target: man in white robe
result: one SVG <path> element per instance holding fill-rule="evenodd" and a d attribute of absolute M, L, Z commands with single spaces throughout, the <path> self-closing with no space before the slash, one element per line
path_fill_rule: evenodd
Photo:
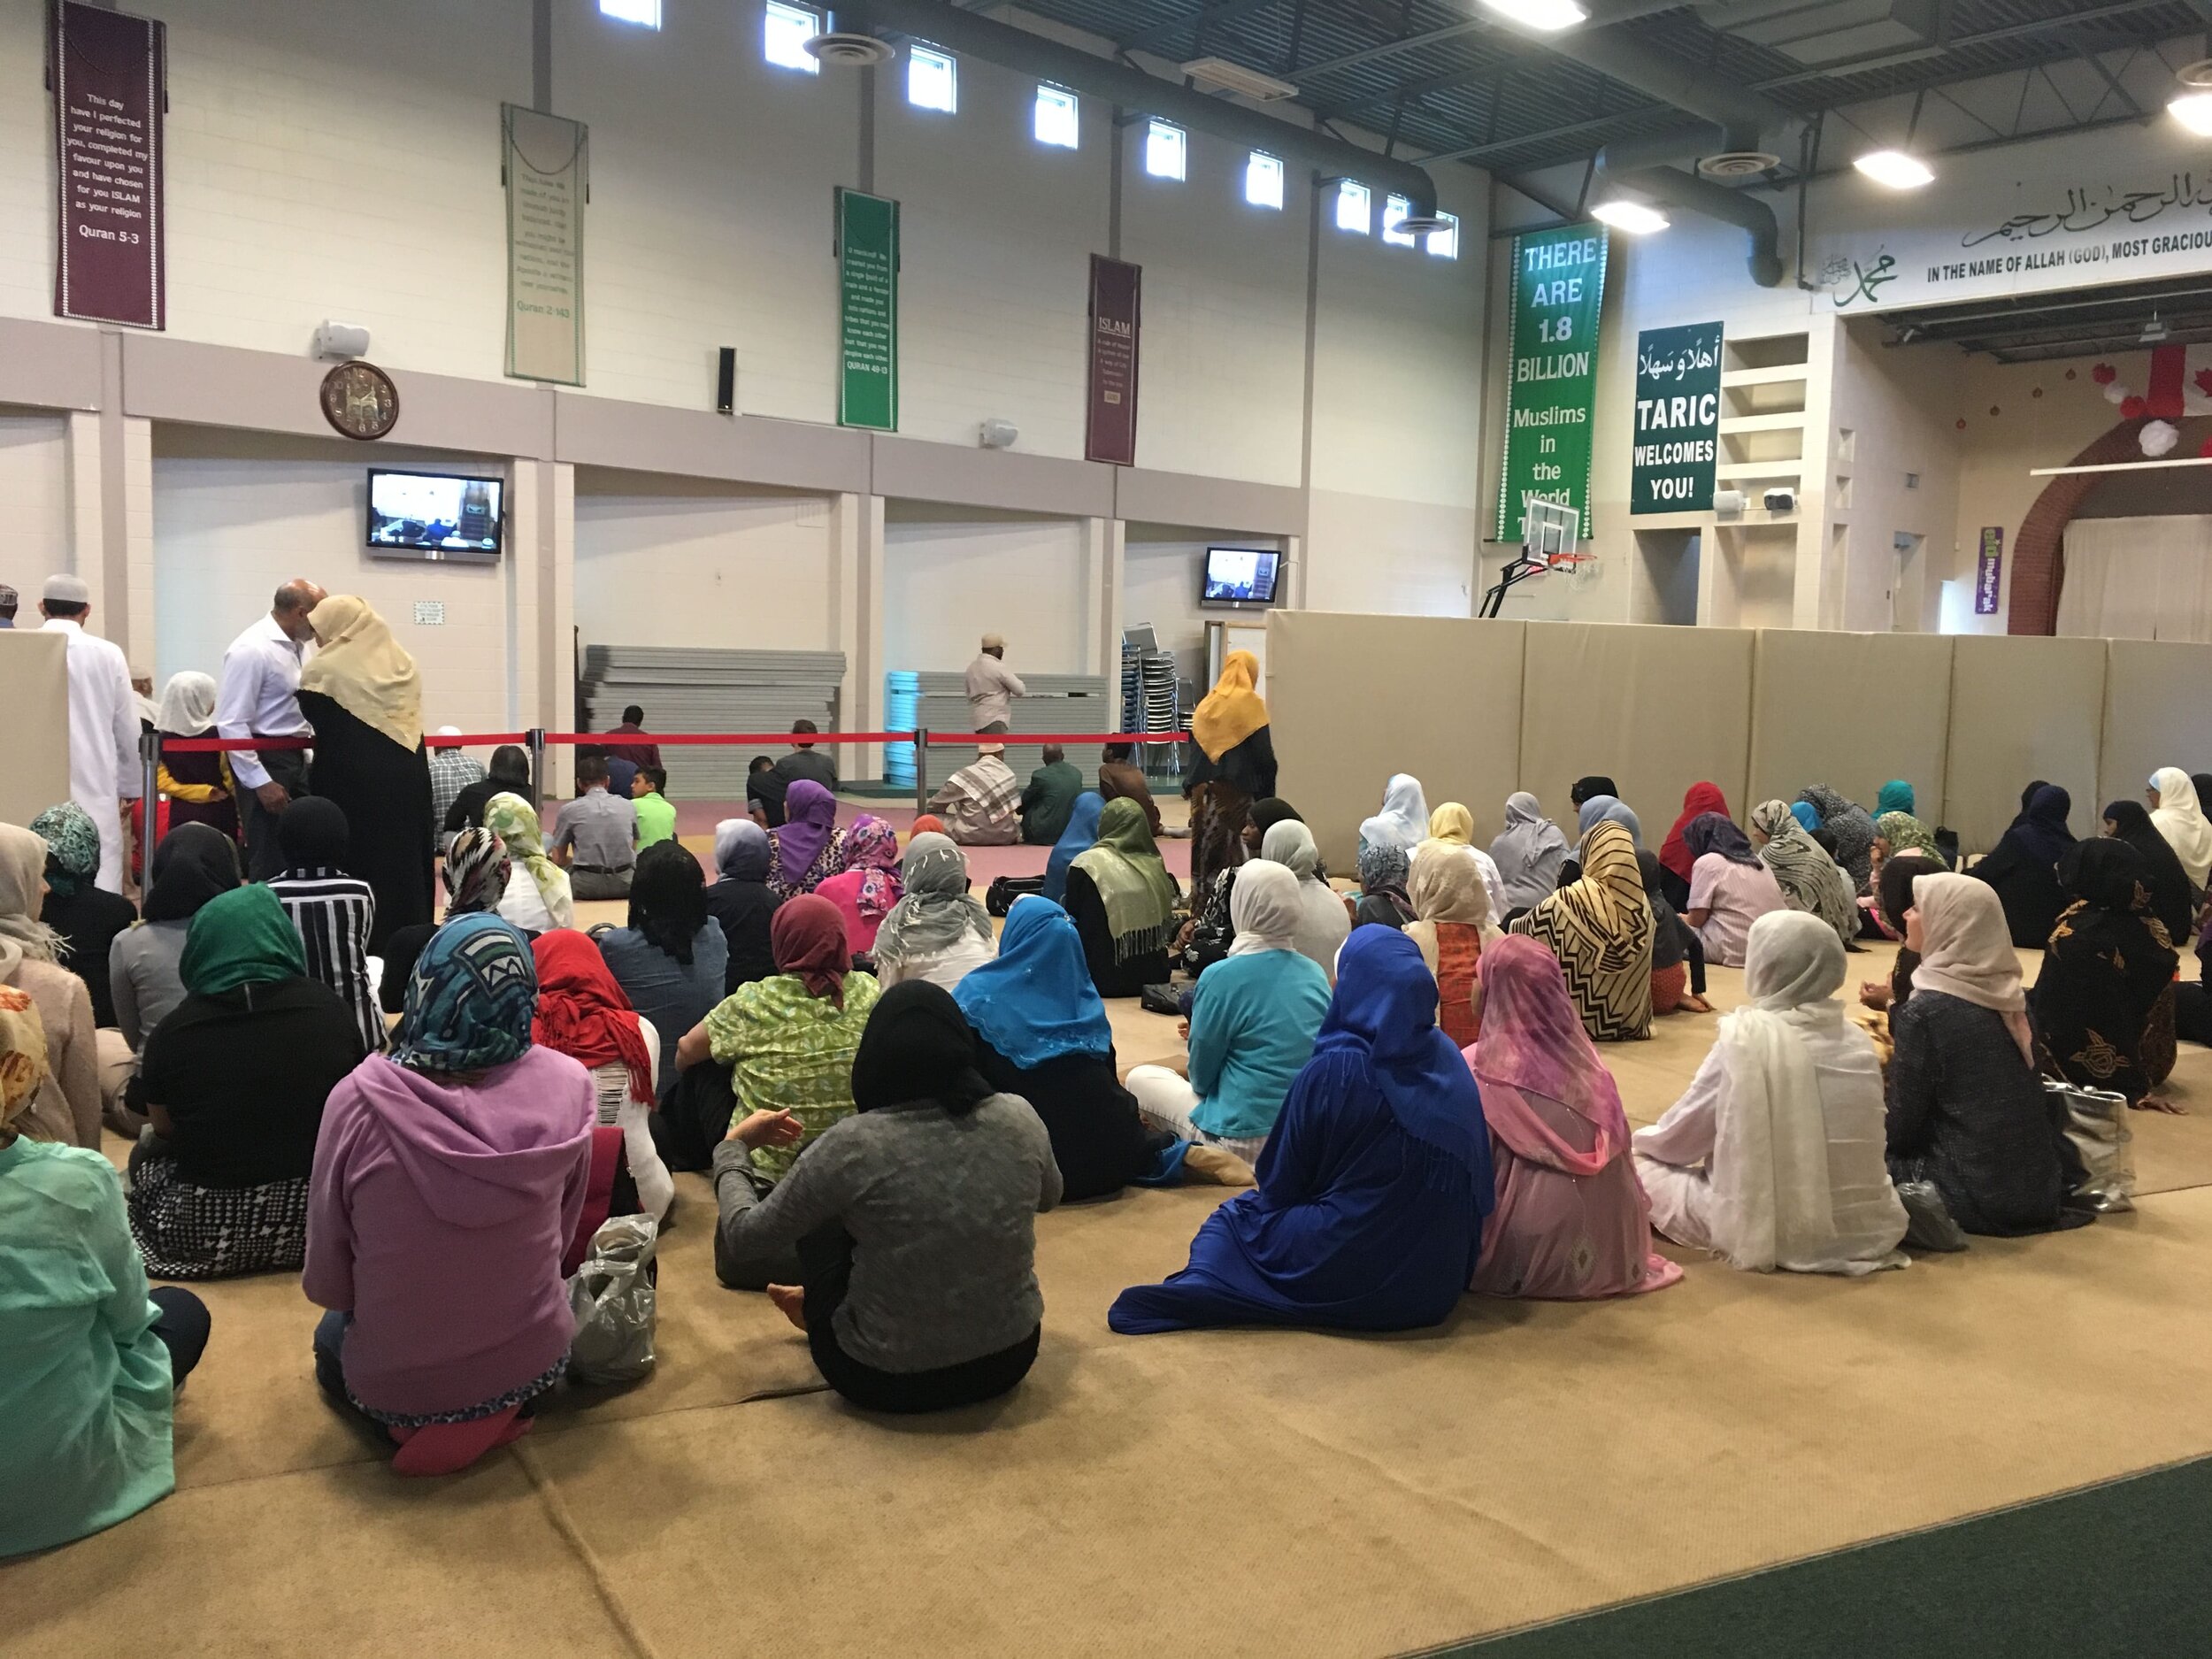
<path fill-rule="evenodd" d="M 59 573 L 46 580 L 41 603 L 44 631 L 65 634 L 69 702 L 72 799 L 91 817 L 99 832 L 103 851 L 96 885 L 121 894 L 127 861 L 123 824 L 143 787 L 139 752 L 140 713 L 127 661 L 119 646 L 84 631 L 90 617 L 89 589 L 81 578 Z"/>

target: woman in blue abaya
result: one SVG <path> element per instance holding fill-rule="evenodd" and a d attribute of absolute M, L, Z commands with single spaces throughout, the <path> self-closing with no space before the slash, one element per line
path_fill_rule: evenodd
<path fill-rule="evenodd" d="M 1257 1169 L 1258 1185 L 1220 1206 L 1196 1233 L 1188 1266 L 1161 1284 L 1127 1288 L 1110 1310 L 1110 1328 L 1125 1335 L 1235 1324 L 1396 1330 L 1443 1321 L 1470 1281 L 1494 1192 L 1487 1133 L 1477 1087 L 1464 1060 L 1435 1025 L 1438 990 L 1413 941 L 1393 928 L 1362 928 L 1352 933 L 1338 959 L 1338 986 L 1311 1059 L 1295 1079 Z"/>

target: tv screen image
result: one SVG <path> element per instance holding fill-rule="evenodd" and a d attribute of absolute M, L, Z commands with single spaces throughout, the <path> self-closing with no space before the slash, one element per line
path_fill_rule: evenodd
<path fill-rule="evenodd" d="M 372 470 L 369 474 L 366 541 L 372 549 L 394 557 L 483 561 L 496 560 L 502 549 L 503 481 L 498 479 Z"/>
<path fill-rule="evenodd" d="M 1211 547 L 1207 549 L 1201 603 L 1271 604 L 1275 603 L 1281 556 L 1279 552 L 1227 547 Z"/>

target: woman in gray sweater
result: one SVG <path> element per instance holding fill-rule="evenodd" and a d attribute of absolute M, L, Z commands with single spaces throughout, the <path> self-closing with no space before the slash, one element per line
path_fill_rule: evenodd
<path fill-rule="evenodd" d="M 805 1284 L 768 1286 L 775 1303 L 805 1333 L 824 1379 L 855 1405 L 885 1412 L 925 1413 L 1002 1395 L 1025 1378 L 1037 1355 L 1043 1302 L 1033 1271 L 1034 1215 L 1058 1203 L 1063 1184 L 1044 1124 L 1019 1096 L 995 1094 L 976 1070 L 974 1036 L 949 993 L 923 979 L 890 988 L 873 1009 L 855 1060 L 851 1085 L 857 1112 L 818 1136 L 764 1201 L 744 1175 L 752 1148 L 795 1143 L 802 1132 L 789 1112 L 754 1112 L 735 1124 L 713 1156 L 718 1206 L 717 1268 L 795 1245 Z"/>

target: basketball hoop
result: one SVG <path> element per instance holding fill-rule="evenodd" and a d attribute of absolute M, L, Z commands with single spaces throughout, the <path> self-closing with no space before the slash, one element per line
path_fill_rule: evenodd
<path fill-rule="evenodd" d="M 1593 557 L 1578 550 L 1580 511 L 1571 505 L 1531 497 L 1524 501 L 1521 551 L 1503 566 L 1499 581 L 1486 592 L 1476 614 L 1481 618 L 1497 618 L 1508 590 L 1533 574 L 1563 571 L 1572 575 Z"/>

